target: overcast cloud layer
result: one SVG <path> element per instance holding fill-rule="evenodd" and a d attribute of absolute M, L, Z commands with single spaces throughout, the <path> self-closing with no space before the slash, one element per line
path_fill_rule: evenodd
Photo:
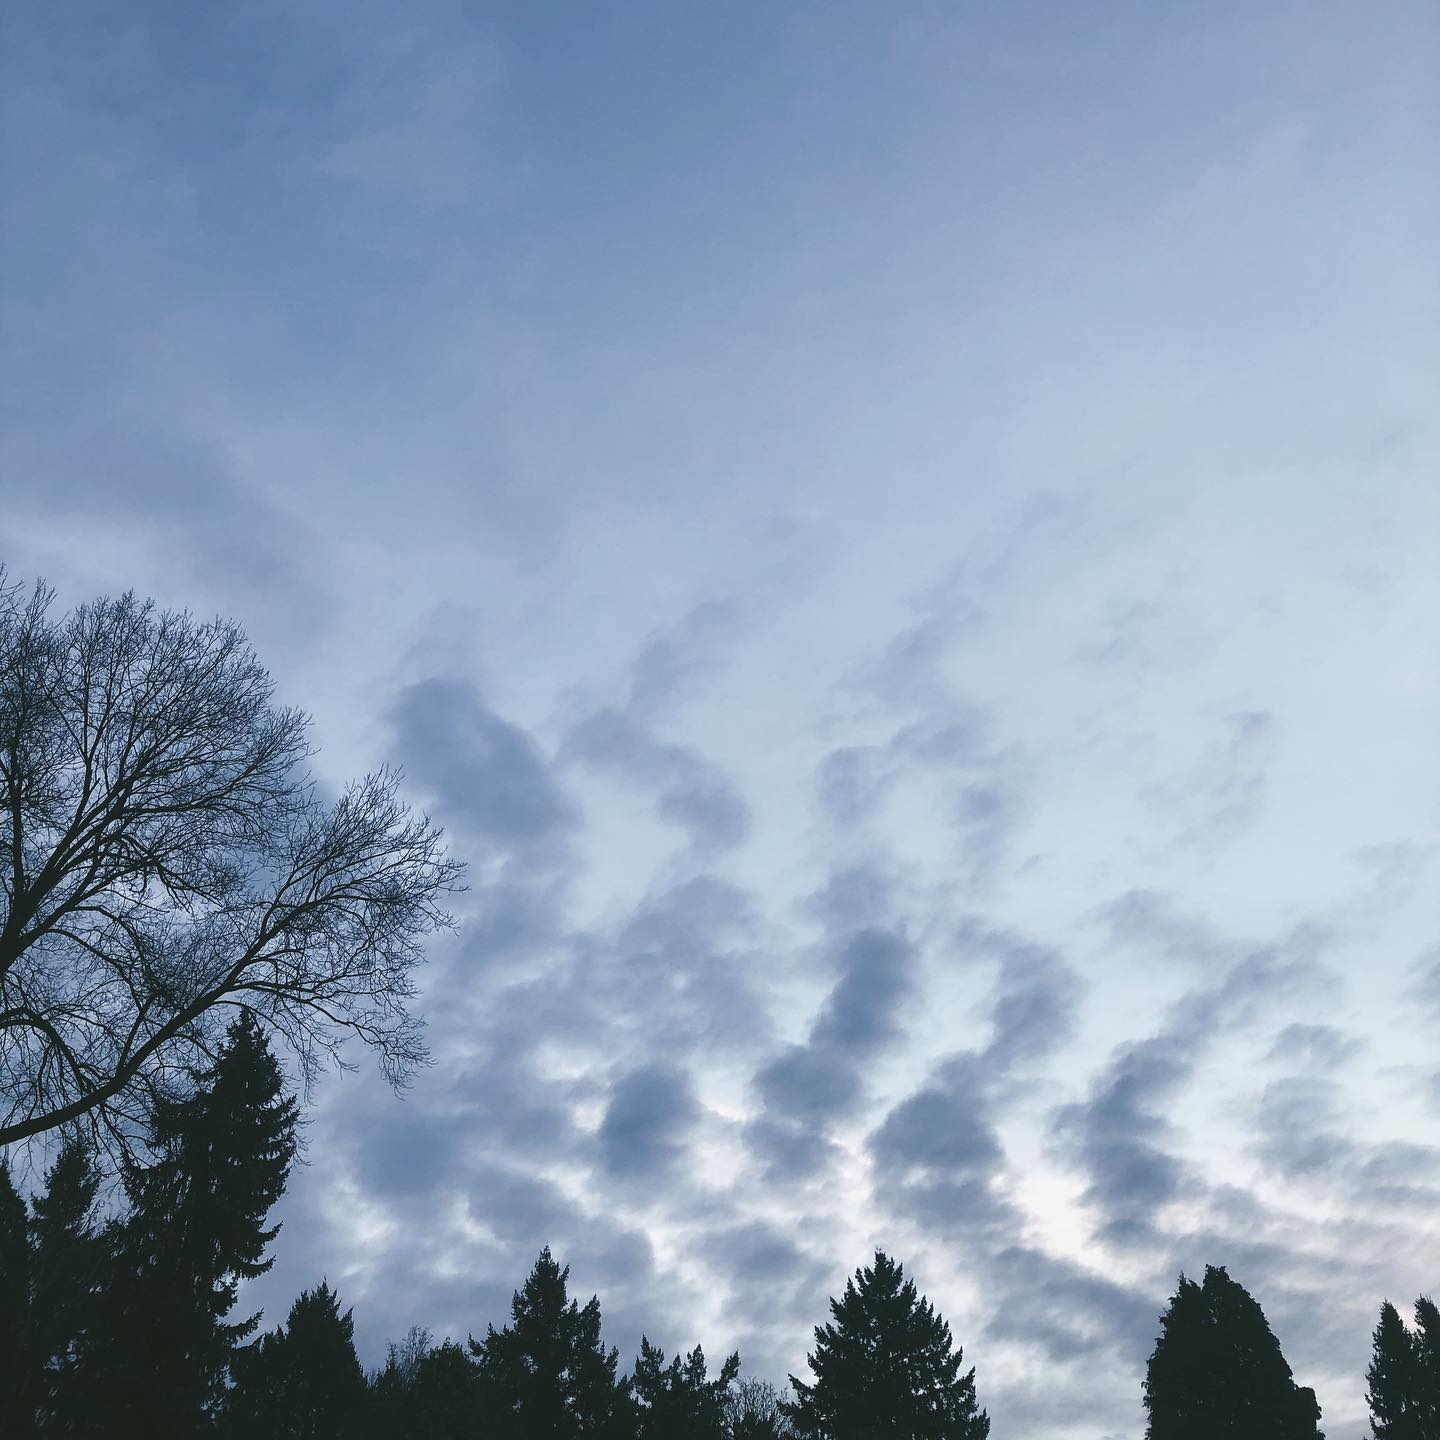
<path fill-rule="evenodd" d="M 687 4 L 81 3 L 7 6 L 0 25 L 1 557 L 74 601 L 126 587 L 245 623 L 286 699 L 312 710 L 329 781 L 393 760 L 472 866 L 459 935 L 435 948 L 424 995 L 436 1063 L 401 1102 L 365 1068 L 319 1089 L 271 1274 L 248 1295 L 273 1320 L 324 1273 L 354 1307 L 367 1364 L 411 1324 L 483 1334 L 546 1242 L 601 1299 L 612 1342 L 740 1348 L 748 1369 L 784 1381 L 846 1274 L 879 1244 L 903 1259 L 963 1342 L 1000 1440 L 1139 1436 L 1142 1367 L 1178 1272 L 1221 1263 L 1257 1295 L 1333 1437 L 1358 1431 L 1370 1331 L 1380 1300 L 1440 1291 L 1440 254 L 1440 20 L 1431 4 Z"/>

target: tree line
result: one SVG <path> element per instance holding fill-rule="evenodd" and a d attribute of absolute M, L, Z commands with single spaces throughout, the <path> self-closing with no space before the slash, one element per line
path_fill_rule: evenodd
<path fill-rule="evenodd" d="M 71 1130 L 38 1190 L 27 1201 L 0 1163 L 0 1434 L 9 1437 L 212 1437 L 223 1440 L 673 1440 L 847 1440 L 987 1440 L 991 1424 L 948 1326 L 896 1261 L 882 1251 L 850 1278 L 814 1335 L 807 1379 L 791 1376 L 785 1394 L 765 1380 L 742 1376 L 738 1353 L 712 1370 L 702 1346 L 669 1357 L 645 1336 L 629 1370 L 603 1341 L 600 1301 L 570 1298 L 566 1268 L 545 1248 L 513 1298 L 508 1323 L 462 1343 L 412 1330 L 368 1376 L 355 1353 L 352 1313 L 325 1280 L 298 1296 L 282 1324 L 261 1333 L 258 1316 L 235 1315 L 241 1284 L 270 1268 L 271 1212 L 284 1190 L 295 1153 L 297 1110 L 260 1023 L 244 1014 L 234 1022 L 188 1094 L 159 1105 L 149 1159 L 122 1172 L 122 1202 L 103 1213 L 100 1171 L 88 1132 Z M 1149 1440 L 1323 1440 L 1315 1394 L 1297 1384 L 1257 1301 L 1222 1268 L 1210 1267 L 1200 1282 L 1183 1277 L 1161 1320 L 1141 1393 Z M 1422 1297 L 1411 1329 L 1387 1301 L 1381 1311 L 1367 1381 L 1374 1440 L 1440 1440 L 1440 1314 Z"/>

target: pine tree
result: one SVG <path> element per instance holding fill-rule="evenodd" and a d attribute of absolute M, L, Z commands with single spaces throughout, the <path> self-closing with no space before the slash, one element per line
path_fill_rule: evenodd
<path fill-rule="evenodd" d="M 641 1351 L 636 1363 L 633 1380 L 633 1393 L 638 1409 L 638 1440 L 726 1440 L 726 1397 L 741 1368 L 738 1353 L 730 1354 L 716 1379 L 709 1381 L 704 1353 L 699 1345 L 682 1360 L 678 1354 L 666 1367 L 663 1352 L 642 1336 Z"/>
<path fill-rule="evenodd" d="M 1420 1372 L 1416 1342 L 1407 1329 L 1394 1305 L 1387 1300 L 1382 1304 L 1379 1321 L 1373 1334 L 1373 1358 L 1366 1374 L 1372 1433 L 1376 1440 L 1422 1440 L 1423 1431 L 1419 1411 L 1419 1390 Z"/>
<path fill-rule="evenodd" d="M 225 1432 L 239 1436 L 273 1437 L 277 1440 L 337 1440 L 354 1432 L 365 1400 L 365 1378 L 354 1348 L 352 1311 L 340 1312 L 338 1297 L 323 1280 L 317 1289 L 304 1291 L 292 1306 L 286 1323 L 235 1352 L 231 1364 L 233 1387 L 225 1399 Z"/>
<path fill-rule="evenodd" d="M 27 1407 L 33 1393 L 35 1360 L 31 1344 L 30 1265 L 25 1204 L 13 1183 L 7 1162 L 0 1156 L 0 1435 L 28 1435 L 34 1412 Z"/>
<path fill-rule="evenodd" d="M 831 1299 L 833 1322 L 815 1330 L 816 1349 L 808 1358 L 815 1379 L 808 1385 L 790 1376 L 797 1400 L 781 1407 L 799 1435 L 809 1440 L 867 1440 L 879 1434 L 916 1440 L 984 1440 L 989 1431 L 989 1417 L 977 1404 L 973 1369 L 961 1376 L 962 1349 L 953 1349 L 948 1325 L 905 1277 L 901 1266 L 878 1250 L 872 1267 L 857 1270 L 839 1300 Z"/>
<path fill-rule="evenodd" d="M 1324 1440 L 1318 1429 L 1319 1409 L 1312 1390 L 1298 1387 L 1258 1303 L 1220 1267 L 1207 1267 L 1203 1285 L 1181 1276 L 1178 1289 L 1161 1321 L 1162 1333 L 1149 1360 L 1143 1401 L 1148 1415 L 1147 1440 L 1210 1440 L 1219 1434 L 1238 1440 Z"/>
<path fill-rule="evenodd" d="M 103 1300 L 103 1333 L 88 1354 L 93 1410 L 104 1417 L 98 1432 L 117 1437 L 185 1436 L 203 1432 L 218 1402 L 232 1351 L 258 1325 L 259 1315 L 229 1322 L 239 1283 L 271 1268 L 264 1251 L 280 1227 L 263 1223 L 284 1189 L 295 1147 L 296 1103 L 285 1095 L 280 1069 L 259 1026 L 247 1014 L 230 1026 L 213 1066 L 194 1077 L 197 1089 L 183 1100 L 159 1105 L 153 1140 L 157 1162 L 126 1177 L 132 1213 L 107 1231 L 118 1260 L 113 1280 Z"/>
<path fill-rule="evenodd" d="M 498 1332 L 491 1326 L 483 1343 L 471 1338 L 470 1347 L 478 1362 L 480 1388 L 486 1413 L 499 1437 L 543 1436 L 550 1440 L 590 1440 L 624 1433 L 630 1408 L 627 1383 L 616 1379 L 617 1350 L 605 1350 L 600 1340 L 600 1308 L 594 1296 L 583 1309 L 567 1298 L 568 1266 L 562 1270 L 545 1247 L 521 1290 L 513 1295 L 511 1324 Z"/>
<path fill-rule="evenodd" d="M 93 1213 L 100 1179 L 90 1144 L 78 1132 L 66 1138 L 47 1176 L 45 1190 L 33 1199 L 29 1230 L 32 1261 L 32 1338 L 38 1366 L 33 1404 L 42 1432 L 58 1427 L 94 1320 L 97 1296 L 106 1278 L 109 1257 L 94 1226 Z"/>
<path fill-rule="evenodd" d="M 1418 1408 L 1424 1440 L 1440 1440 L 1440 1312 L 1430 1298 L 1422 1296 L 1415 1301 L 1415 1351 L 1418 1376 Z"/>

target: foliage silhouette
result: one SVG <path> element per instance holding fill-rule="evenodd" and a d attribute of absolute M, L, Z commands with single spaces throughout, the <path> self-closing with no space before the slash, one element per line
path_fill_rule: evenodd
<path fill-rule="evenodd" d="M 8 1164 L 0 1156 L 0 1435 L 22 1434 L 27 1421 L 27 1402 L 33 1401 L 33 1354 L 31 1340 L 30 1265 L 25 1204 L 13 1182 Z"/>
<path fill-rule="evenodd" d="M 1220 1267 L 1207 1267 L 1202 1285 L 1181 1276 L 1176 1293 L 1161 1320 L 1162 1331 L 1149 1360 L 1144 1387 L 1144 1404 L 1148 1415 L 1147 1440 L 1207 1440 L 1220 1434 L 1239 1440 L 1324 1440 L 1318 1426 L 1320 1411 L 1312 1390 L 1298 1387 L 1258 1303 Z"/>
<path fill-rule="evenodd" d="M 24 1407 L 42 1430 L 57 1423 L 63 1412 L 66 1393 L 84 1350 L 95 1302 L 105 1276 L 108 1256 L 93 1219 L 100 1178 L 86 1138 L 78 1131 L 68 1136 L 47 1176 L 45 1190 L 33 1199 L 29 1226 L 30 1274 L 29 1386 L 23 1400 Z"/>
<path fill-rule="evenodd" d="M 632 1407 L 629 1384 L 616 1376 L 618 1351 L 602 1346 L 600 1306 L 595 1296 L 583 1308 L 567 1297 L 568 1266 L 562 1269 L 544 1248 L 522 1288 L 512 1296 L 511 1323 L 499 1332 L 490 1327 L 483 1343 L 471 1339 L 470 1348 L 477 1361 L 482 1405 L 498 1437 L 545 1435 L 560 1440 L 584 1440 L 629 1434 Z"/>
<path fill-rule="evenodd" d="M 973 1369 L 961 1376 L 962 1349 L 952 1350 L 950 1328 L 886 1253 L 877 1250 L 872 1267 L 858 1269 L 839 1300 L 831 1299 L 832 1323 L 815 1329 L 815 1351 L 807 1358 L 815 1378 L 811 1385 L 790 1377 L 797 1400 L 782 1407 L 797 1434 L 809 1440 L 867 1440 L 876 1435 L 894 1435 L 926 1440 L 984 1440 L 989 1432 L 989 1417 L 977 1404 Z"/>
<path fill-rule="evenodd" d="M 318 1289 L 303 1291 L 292 1306 L 285 1324 L 235 1352 L 231 1360 L 232 1387 L 224 1398 L 222 1431 L 230 1435 L 248 1437 L 272 1436 L 279 1440 L 337 1440 L 352 1435 L 361 1419 L 367 1395 L 365 1377 L 355 1351 L 352 1313 L 340 1313 L 338 1297 L 323 1280 Z"/>
<path fill-rule="evenodd" d="M 636 1362 L 632 1383 L 638 1415 L 634 1430 L 637 1440 L 725 1440 L 726 1396 L 740 1369 L 739 1353 L 729 1355 L 716 1379 L 709 1381 L 703 1350 L 698 1346 L 682 1361 L 678 1354 L 666 1367 L 663 1352 L 642 1336 L 640 1353 Z"/>
<path fill-rule="evenodd" d="M 158 610 L 131 595 L 94 601 L 57 620 L 49 616 L 53 592 L 38 584 L 26 601 L 0 568 L 0 1146 L 83 1119 L 107 1152 L 134 1160 L 156 1107 L 209 1061 L 227 1015 L 243 1006 L 284 1038 L 309 1080 L 349 1034 L 374 1047 L 389 1078 L 400 1083 L 424 1056 L 417 1023 L 405 1010 L 424 936 L 449 923 L 439 899 L 457 886 L 460 868 L 444 851 L 440 834 L 399 802 L 393 773 L 369 775 L 326 804 L 306 775 L 308 719 L 273 704 L 273 685 L 237 625 Z"/>
<path fill-rule="evenodd" d="M 726 1432 L 730 1440 L 786 1440 L 793 1432 L 782 1411 L 780 1397 L 773 1384 L 763 1379 L 747 1378 L 737 1380 L 726 1397 Z"/>
<path fill-rule="evenodd" d="M 1414 1329 L 1408 1331 L 1396 1307 L 1387 1300 L 1382 1305 L 1378 1323 L 1373 1334 L 1373 1356 L 1366 1375 L 1371 1432 L 1375 1440 L 1440 1440 L 1440 1314 L 1427 1296 L 1415 1300 Z"/>
<path fill-rule="evenodd" d="M 262 1275 L 273 1263 L 264 1253 L 279 1228 L 264 1223 L 284 1188 L 295 1149 L 296 1105 L 284 1092 L 281 1072 L 258 1024 L 248 1014 L 232 1023 L 213 1065 L 195 1076 L 195 1092 L 160 1105 L 152 1144 L 159 1157 L 153 1165 L 125 1176 L 131 1214 L 108 1228 L 113 1261 L 86 1352 L 87 1403 L 115 1436 L 201 1433 L 219 1402 L 234 1347 L 257 1327 L 258 1316 L 229 1322 L 240 1281 Z"/>

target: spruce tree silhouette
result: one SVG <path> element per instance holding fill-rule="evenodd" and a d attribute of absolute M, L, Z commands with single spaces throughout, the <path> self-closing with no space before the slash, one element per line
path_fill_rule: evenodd
<path fill-rule="evenodd" d="M 1382 1305 L 1378 1323 L 1373 1334 L 1373 1357 L 1366 1375 L 1371 1430 L 1375 1440 L 1422 1440 L 1422 1428 L 1419 1407 L 1420 1367 L 1416 1344 L 1395 1307 L 1387 1300 Z"/>
<path fill-rule="evenodd" d="M 159 1104 L 154 1138 L 157 1162 L 125 1177 L 132 1213 L 108 1229 L 116 1263 L 99 1308 L 99 1321 L 86 1354 L 86 1401 L 97 1433 L 117 1437 L 189 1436 L 207 1430 L 236 1344 L 255 1329 L 259 1316 L 228 1322 L 240 1281 L 262 1275 L 273 1263 L 263 1255 L 279 1226 L 265 1227 L 265 1219 L 284 1189 L 295 1148 L 296 1105 L 285 1093 L 281 1073 L 260 1026 L 246 1013 L 230 1026 L 213 1065 L 194 1077 L 195 1090 L 184 1099 Z"/>
<path fill-rule="evenodd" d="M 30 1433 L 27 1405 L 33 1390 L 35 1360 L 31 1344 L 30 1281 L 30 1254 L 27 1241 L 27 1220 L 25 1204 L 12 1181 L 8 1163 L 0 1155 L 0 1435 L 24 1435 Z"/>
<path fill-rule="evenodd" d="M 477 1358 L 483 1410 L 499 1440 L 529 1440 L 533 1437 L 560 1440 L 604 1440 L 628 1434 L 631 1411 L 628 1382 L 615 1378 L 619 1351 L 602 1347 L 600 1305 L 594 1296 L 583 1308 L 567 1298 L 568 1265 L 562 1270 L 545 1247 L 522 1288 L 513 1295 L 511 1324 L 498 1332 L 490 1326 L 483 1342 L 470 1339 L 470 1351 Z"/>
<path fill-rule="evenodd" d="M 303 1291 L 292 1306 L 286 1323 L 232 1354 L 231 1365 L 232 1387 L 225 1397 L 222 1433 L 239 1437 L 273 1437 L 277 1440 L 340 1440 L 353 1434 L 359 1423 L 367 1396 L 364 1375 L 354 1348 L 352 1311 L 340 1312 L 338 1297 L 324 1280 L 317 1289 Z"/>
<path fill-rule="evenodd" d="M 642 1335 L 641 1350 L 634 1369 L 633 1392 L 638 1411 L 637 1440 L 726 1440 L 726 1398 L 741 1366 L 738 1353 L 730 1354 L 716 1379 L 709 1381 L 703 1349 L 698 1345 L 683 1361 L 678 1354 L 666 1367 L 663 1352 Z"/>
<path fill-rule="evenodd" d="M 1425 1440 L 1440 1440 L 1440 1311 L 1429 1297 L 1422 1296 L 1415 1301 L 1415 1347 L 1419 1377 L 1419 1410 Z"/>
<path fill-rule="evenodd" d="M 1378 1323 L 1373 1335 L 1373 1356 L 1366 1374 L 1371 1429 L 1374 1440 L 1440 1440 L 1440 1358 L 1435 1349 L 1440 1336 L 1440 1317 L 1430 1299 L 1422 1297 L 1415 1302 L 1415 1328 L 1408 1331 L 1395 1306 L 1387 1300 L 1382 1305 Z"/>
<path fill-rule="evenodd" d="M 1238 1440 L 1325 1440 L 1317 1428 L 1320 1412 L 1312 1390 L 1298 1387 L 1258 1303 L 1220 1267 L 1208 1267 L 1200 1286 L 1181 1275 L 1177 1291 L 1161 1320 L 1162 1332 L 1150 1357 L 1144 1388 L 1144 1403 L 1148 1417 L 1146 1440 L 1210 1440 L 1221 1435 Z"/>
<path fill-rule="evenodd" d="M 109 1257 L 92 1218 L 100 1179 L 89 1140 L 77 1132 L 68 1136 L 47 1176 L 45 1189 L 32 1200 L 32 1217 L 29 1228 L 31 1252 L 31 1347 L 35 1362 L 34 1387 L 25 1402 L 41 1432 L 63 1428 L 66 1398 L 76 1380 L 76 1370 L 93 1322 L 97 1295 L 108 1271 Z"/>
<path fill-rule="evenodd" d="M 904 1276 L 903 1268 L 879 1250 L 871 1267 L 857 1270 L 839 1300 L 831 1299 L 833 1322 L 815 1330 L 816 1349 L 808 1358 L 815 1380 L 809 1385 L 790 1376 L 797 1400 L 781 1407 L 799 1435 L 809 1440 L 867 1440 L 880 1435 L 919 1440 L 984 1440 L 989 1432 L 989 1417 L 977 1404 L 973 1369 L 961 1376 L 962 1349 L 952 1347 L 950 1328 Z"/>

